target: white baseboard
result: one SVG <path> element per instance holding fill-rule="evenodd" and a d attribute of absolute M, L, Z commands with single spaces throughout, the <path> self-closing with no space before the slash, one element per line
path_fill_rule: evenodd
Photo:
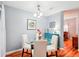
<path fill-rule="evenodd" d="M 23 49 L 19 49 L 11 51 L 10 51 L 6 53 L 6 55 L 10 54 L 14 52 L 22 50 Z"/>
<path fill-rule="evenodd" d="M 79 49 L 78 50 L 79 52 Z"/>
<path fill-rule="evenodd" d="M 64 50 L 64 48 L 59 48 L 60 50 Z"/>

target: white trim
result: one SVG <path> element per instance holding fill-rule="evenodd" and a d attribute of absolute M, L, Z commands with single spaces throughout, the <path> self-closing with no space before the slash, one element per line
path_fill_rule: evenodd
<path fill-rule="evenodd" d="M 79 17 L 77 15 L 75 16 L 64 17 L 64 20 L 71 19 Z"/>
<path fill-rule="evenodd" d="M 64 50 L 64 48 L 59 48 L 60 50 Z"/>
<path fill-rule="evenodd" d="M 23 48 L 19 49 L 7 52 L 6 55 L 10 54 L 14 52 L 22 50 L 22 49 Z"/>
<path fill-rule="evenodd" d="M 1 37 L 0 39 L 3 39 L 1 41 L 2 43 L 0 45 L 2 45 L 0 48 L 2 48 L 1 52 L 3 53 L 0 53 L 1 57 L 5 57 L 6 51 L 6 32 L 5 19 L 5 11 L 4 4 L 1 4 L 2 9 L 1 7 L 0 9 L 1 13 L 1 22 L 0 20 L 1 24 L 1 31 L 0 29 L 1 35 L 0 33 Z"/>
<path fill-rule="evenodd" d="M 79 49 L 78 50 L 79 52 Z"/>

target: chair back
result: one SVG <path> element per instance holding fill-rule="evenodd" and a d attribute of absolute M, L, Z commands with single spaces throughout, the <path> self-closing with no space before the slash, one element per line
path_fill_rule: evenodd
<path fill-rule="evenodd" d="M 51 43 L 54 49 L 57 49 L 58 45 L 57 47 L 58 43 L 58 36 L 56 35 L 52 35 L 52 38 Z"/>
<path fill-rule="evenodd" d="M 26 43 L 29 43 L 29 40 L 27 34 L 22 34 L 22 47 L 25 48 L 25 47 L 28 48 L 30 46 Z"/>
<path fill-rule="evenodd" d="M 23 34 L 22 37 L 24 43 L 28 42 L 29 41 L 28 38 L 27 34 Z"/>
<path fill-rule="evenodd" d="M 34 51 L 33 56 L 36 57 L 46 57 L 46 51 L 47 41 L 45 40 L 37 40 L 39 41 L 35 41 L 34 46 Z"/>

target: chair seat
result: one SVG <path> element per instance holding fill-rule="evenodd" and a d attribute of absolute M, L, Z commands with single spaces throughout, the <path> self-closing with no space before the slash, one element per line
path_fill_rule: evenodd
<path fill-rule="evenodd" d="M 26 43 L 25 42 L 23 48 L 27 49 L 31 49 L 31 45 Z"/>
<path fill-rule="evenodd" d="M 52 51 L 58 50 L 52 45 L 48 45 L 47 47 L 47 51 L 49 51 L 54 50 Z"/>

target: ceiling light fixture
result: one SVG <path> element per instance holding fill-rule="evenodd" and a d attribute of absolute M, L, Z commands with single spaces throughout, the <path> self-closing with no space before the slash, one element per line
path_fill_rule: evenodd
<path fill-rule="evenodd" d="M 40 18 L 43 14 L 40 9 L 40 5 L 37 5 L 37 11 L 38 12 L 34 13 L 34 17 Z"/>

